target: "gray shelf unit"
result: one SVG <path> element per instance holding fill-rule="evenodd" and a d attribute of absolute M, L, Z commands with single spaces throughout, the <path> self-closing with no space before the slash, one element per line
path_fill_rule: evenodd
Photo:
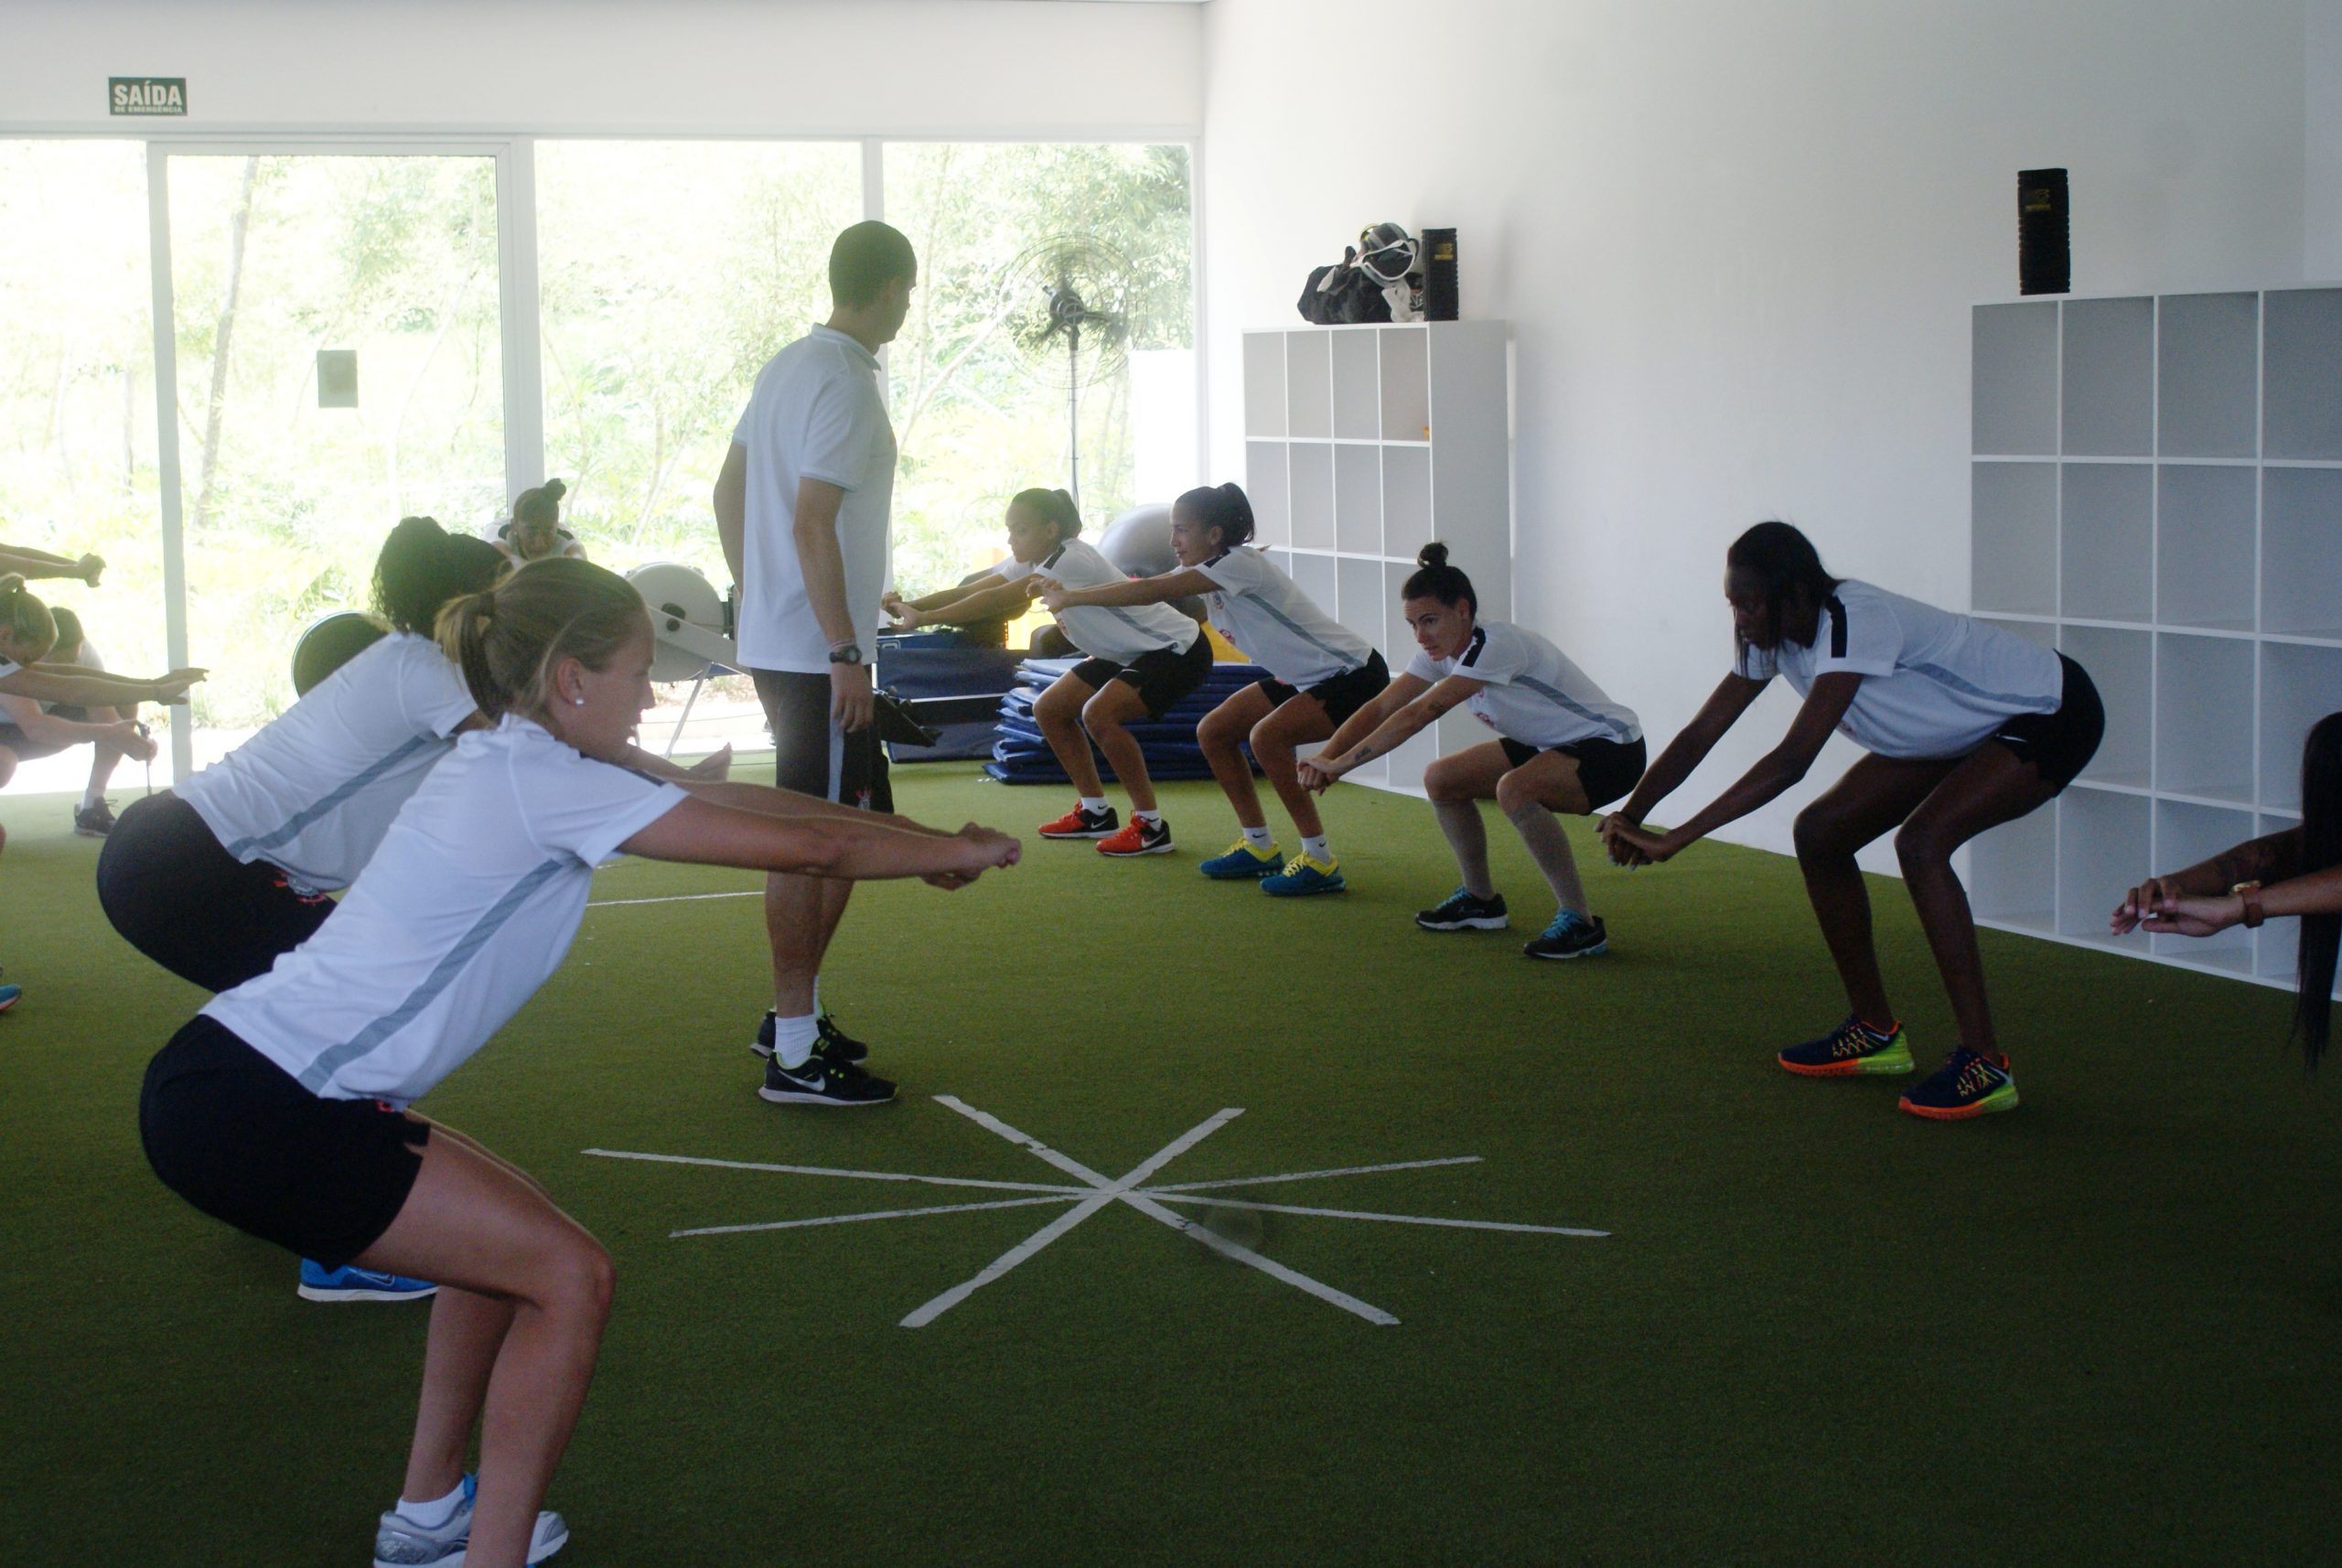
<path fill-rule="evenodd" d="M 1469 575 L 1489 618 L 1510 618 L 1512 569 L 1507 327 L 1494 320 L 1270 330 L 1243 334 L 1245 485 L 1256 515 L 1257 544 L 1328 613 L 1382 651 L 1395 676 L 1414 654 L 1413 642 L 1399 609 L 1398 594 L 1424 542 L 1447 542 L 1453 562 Z M 1456 713 L 1393 754 L 1348 776 L 1359 782 L 1419 793 L 1423 769 L 1431 759 L 1489 738 L 1484 725 Z"/>
<path fill-rule="evenodd" d="M 2281 986 L 2292 983 L 2297 921 L 2279 920 L 2211 939 L 2107 935 L 2107 917 L 2123 891 L 2151 873 L 2187 865 L 2232 843 L 2299 822 L 2299 746 L 2311 722 L 2342 705 L 2342 287 L 2299 288 L 1980 305 L 1972 317 L 1971 610 L 1981 618 L 2067 652 L 2090 670 L 2106 700 L 2109 733 L 2097 758 L 2053 807 L 1980 838 L 1967 852 L 1971 900 L 1982 924 Z"/>

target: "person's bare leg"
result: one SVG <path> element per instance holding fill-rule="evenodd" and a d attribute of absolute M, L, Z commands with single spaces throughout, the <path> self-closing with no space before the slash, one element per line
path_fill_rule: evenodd
<path fill-rule="evenodd" d="M 1145 703 L 1135 685 L 1116 678 L 1099 690 L 1081 709 L 1082 723 L 1128 794 L 1133 811 L 1155 811 L 1156 799 L 1141 746 L 1126 726 L 1147 717 Z"/>
<path fill-rule="evenodd" d="M 1047 742 L 1080 797 L 1093 800 L 1103 796 L 1103 785 L 1082 724 L 1084 706 L 1099 690 L 1069 673 L 1058 678 L 1035 701 L 1033 715 Z"/>
<path fill-rule="evenodd" d="M 1255 725 L 1273 710 L 1272 702 L 1257 684 L 1248 685 L 1221 703 L 1198 725 L 1198 740 L 1215 778 L 1227 796 L 1241 828 L 1258 830 L 1265 827 L 1265 818 L 1254 783 L 1252 768 L 1241 747 Z"/>
<path fill-rule="evenodd" d="M 1884 1031 L 1896 1023 L 1877 963 L 1867 889 L 1856 859 L 1856 852 L 1901 822 L 1954 765 L 1949 761 L 1918 761 L 1864 756 L 1833 787 L 1806 807 L 1796 820 L 1793 840 L 1810 898 L 1854 1015 L 1862 1023 Z"/>
<path fill-rule="evenodd" d="M 1271 782 L 1303 838 L 1321 837 L 1325 832 L 1314 797 L 1298 782 L 1297 748 L 1329 739 L 1335 728 L 1318 700 L 1304 693 L 1288 700 L 1252 726 L 1250 737 L 1253 755 Z"/>
<path fill-rule="evenodd" d="M 1907 885 L 1951 1003 L 1962 1047 L 1993 1055 L 1997 1047 L 1972 917 L 1966 893 L 1950 864 L 1951 854 L 1978 833 L 2036 811 L 2055 795 L 2035 767 L 1999 744 L 1989 742 L 1964 759 L 1913 810 L 1897 836 L 1896 846 Z"/>
<path fill-rule="evenodd" d="M 384 1234 L 356 1261 L 364 1267 L 435 1280 L 460 1299 L 435 1309 L 417 1428 L 418 1449 L 410 1460 L 407 1496 L 442 1496 L 460 1475 L 462 1446 L 446 1436 L 464 1411 L 478 1410 L 482 1419 L 480 1488 L 466 1559 L 475 1568 L 522 1568 L 536 1517 L 587 1391 L 613 1293 L 615 1276 L 606 1250 L 533 1185 L 461 1138 L 434 1135 L 406 1203 Z"/>
<path fill-rule="evenodd" d="M 1497 895 L 1489 869 L 1486 828 L 1477 802 L 1495 797 L 1496 783 L 1509 765 L 1500 746 L 1490 741 L 1434 760 L 1424 770 L 1423 782 L 1437 822 L 1455 855 L 1465 890 L 1477 899 L 1490 900 Z"/>
<path fill-rule="evenodd" d="M 94 744 L 91 768 L 83 800 L 85 805 L 93 804 L 102 800 L 113 773 L 125 754 L 112 742 L 102 741 Z M 124 718 L 134 718 L 135 706 L 126 711 L 110 708 L 90 710 L 90 722 L 102 724 L 121 722 Z"/>
<path fill-rule="evenodd" d="M 1574 857 L 1559 815 L 1585 815 L 1591 810 L 1578 775 L 1577 759 L 1557 751 L 1543 751 L 1507 772 L 1496 783 L 1497 800 L 1546 878 L 1561 909 L 1585 917 L 1591 913 Z"/>

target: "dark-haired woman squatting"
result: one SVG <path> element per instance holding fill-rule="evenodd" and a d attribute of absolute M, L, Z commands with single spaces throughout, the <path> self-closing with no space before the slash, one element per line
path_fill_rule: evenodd
<path fill-rule="evenodd" d="M 1298 780 L 1297 748 L 1321 741 L 1390 683 L 1383 655 L 1326 614 L 1268 558 L 1248 545 L 1255 529 L 1252 510 L 1241 488 L 1230 483 L 1189 490 L 1174 503 L 1170 542 L 1180 567 L 1169 573 L 1092 588 L 1045 589 L 1040 599 L 1054 614 L 1083 607 L 1133 607 L 1203 595 L 1213 627 L 1272 675 L 1222 701 L 1198 726 L 1198 742 L 1235 811 L 1242 835 L 1226 853 L 1200 863 L 1199 871 L 1214 879 L 1257 879 L 1263 893 L 1284 897 L 1340 891 L 1346 886 L 1311 794 Z M 1247 741 L 1301 834 L 1301 854 L 1281 862 L 1241 747 Z"/>
<path fill-rule="evenodd" d="M 1912 1054 L 1880 974 L 1858 850 L 1892 829 L 1905 880 L 1950 996 L 1961 1040 L 1940 1069 L 1901 1097 L 1900 1109 L 1926 1119 L 1959 1120 L 2016 1107 L 2017 1086 L 1995 1037 L 1969 903 L 1950 860 L 1959 846 L 1993 827 L 2026 815 L 2059 794 L 2096 753 L 2105 723 L 2096 688 L 2079 663 L 1998 628 L 1824 571 L 1812 544 L 1793 526 L 1772 521 L 1749 529 L 1729 549 L 1724 586 L 1740 651 L 1735 666 L 1601 831 L 1615 862 L 1630 865 L 1660 861 L 1778 796 L 1803 777 L 1834 729 L 1870 752 L 1797 817 L 1794 843 L 1807 889 L 1846 992 L 1851 1015 L 1832 1033 L 1778 1053 L 1782 1067 L 1809 1077 L 1909 1072 Z M 1696 768 L 1778 672 L 1805 699 L 1785 739 L 1712 803 L 1670 832 L 1642 828 L 1643 818 Z"/>
<path fill-rule="evenodd" d="M 1466 573 L 1447 563 L 1447 546 L 1434 542 L 1420 552 L 1418 571 L 1402 586 L 1402 608 L 1419 649 L 1412 662 L 1376 699 L 1346 720 L 1320 754 L 1299 764 L 1304 786 L 1319 790 L 1370 758 L 1386 756 L 1452 709 L 1461 705 L 1497 733 L 1498 738 L 1436 759 L 1424 771 L 1424 787 L 1459 866 L 1464 884 L 1444 902 L 1415 916 L 1417 925 L 1434 931 L 1504 929 L 1508 909 L 1492 881 L 1479 800 L 1496 800 L 1548 881 L 1559 907 L 1552 923 L 1522 950 L 1530 957 L 1562 960 L 1595 956 L 1606 951 L 1606 927 L 1590 909 L 1575 860 L 1555 813 L 1585 816 L 1627 793 L 1644 772 L 1646 753 L 1639 723 L 1632 710 L 1616 703 L 1551 641 L 1517 625 L 1478 618 L 1477 595 Z"/>
<path fill-rule="evenodd" d="M 493 728 L 467 732 L 408 800 L 335 915 L 267 972 L 214 998 L 152 1061 L 139 1104 L 143 1146 L 161 1180 L 202 1212 L 305 1256 L 442 1282 L 432 1313 L 419 1410 L 399 1506 L 381 1518 L 375 1561 L 508 1568 L 540 1560 L 567 1537 L 559 1518 L 538 1513 L 590 1383 L 614 1288 L 609 1254 L 532 1179 L 478 1144 L 407 1110 L 477 1052 L 559 967 L 581 921 L 595 866 L 618 854 L 845 879 L 918 876 L 951 887 L 1017 859 L 1015 840 L 972 825 L 951 835 L 752 785 L 654 779 L 628 765 L 635 725 L 651 703 L 652 627 L 639 595 L 622 577 L 580 561 L 539 562 L 443 611 L 439 636 Z M 476 1483 L 462 1471 L 476 1421 L 482 1459 Z"/>
<path fill-rule="evenodd" d="M 2139 929 L 2202 939 L 2240 924 L 2255 929 L 2268 918 L 2299 917 L 2296 1005 L 2293 1031 L 2314 1069 L 2328 1044 L 2337 953 L 2342 945 L 2342 712 L 2321 718 L 2305 737 L 2301 773 L 2303 822 L 2300 826 L 2243 843 L 2195 865 L 2151 879 L 2130 890 L 2111 918 L 2111 929 L 2119 937 Z"/>
<path fill-rule="evenodd" d="M 1045 690 L 1033 705 L 1036 722 L 1078 792 L 1074 810 L 1037 828 L 1043 838 L 1096 841 L 1099 854 L 1119 858 L 1170 853 L 1176 845 L 1160 811 L 1141 745 L 1127 726 L 1159 717 L 1209 678 L 1213 661 L 1210 645 L 1198 623 L 1166 604 L 1068 608 L 1059 624 L 1085 658 Z M 1112 585 L 1129 579 L 1080 537 L 1081 520 L 1069 491 L 1032 489 L 1014 496 L 1005 512 L 1011 556 L 972 582 L 910 602 L 889 598 L 885 606 L 902 627 L 977 623 L 1022 613 L 1038 583 L 1077 589 Z M 1133 819 L 1122 825 L 1107 800 L 1090 742 L 1094 739 L 1130 797 Z"/>
<path fill-rule="evenodd" d="M 586 550 L 575 534 L 561 526 L 561 499 L 567 493 L 564 481 L 553 478 L 542 486 L 524 491 L 514 503 L 512 517 L 499 525 L 493 543 L 515 566 L 543 559 L 555 558 L 586 559 Z"/>

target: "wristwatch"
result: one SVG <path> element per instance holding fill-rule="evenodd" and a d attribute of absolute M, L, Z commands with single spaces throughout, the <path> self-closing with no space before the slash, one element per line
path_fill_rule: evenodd
<path fill-rule="evenodd" d="M 2242 907 L 2242 925 L 2248 929 L 2261 928 L 2265 918 L 2259 895 L 2262 887 L 2261 882 L 2253 880 L 2237 883 L 2230 888 L 2230 893 L 2240 899 Z"/>
<path fill-rule="evenodd" d="M 828 656 L 829 662 L 834 665 L 860 666 L 865 662 L 865 654 L 858 643 L 845 642 L 831 646 Z"/>

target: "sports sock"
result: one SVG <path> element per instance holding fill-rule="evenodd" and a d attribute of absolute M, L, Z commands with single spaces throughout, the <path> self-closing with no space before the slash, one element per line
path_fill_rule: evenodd
<path fill-rule="evenodd" d="M 1133 817 L 1153 825 L 1159 825 L 1162 821 L 1162 814 L 1159 809 L 1141 809 L 1133 808 Z"/>
<path fill-rule="evenodd" d="M 1092 814 L 1102 813 L 1109 809 L 1109 801 L 1103 797 L 1080 796 L 1078 801 L 1082 810 Z"/>
<path fill-rule="evenodd" d="M 1270 829 L 1265 825 L 1256 827 L 1245 826 L 1241 830 L 1245 843 L 1253 849 L 1265 851 L 1273 846 L 1273 841 Z"/>
<path fill-rule="evenodd" d="M 82 811 L 96 808 L 102 800 L 102 789 L 93 784 L 86 788 L 80 804 Z"/>
<path fill-rule="evenodd" d="M 460 1479 L 456 1487 L 444 1497 L 425 1501 L 415 1501 L 402 1497 L 395 1510 L 407 1520 L 427 1530 L 439 1530 L 451 1520 L 460 1507 L 464 1497 L 464 1487 Z"/>
<path fill-rule="evenodd" d="M 794 1017 L 775 1016 L 775 1057 L 784 1069 L 793 1069 L 802 1066 L 809 1059 L 818 1041 L 817 1014 Z"/>
<path fill-rule="evenodd" d="M 1470 800 L 1434 802 L 1434 815 L 1455 854 L 1466 891 L 1483 901 L 1495 897 L 1495 890 L 1488 868 L 1485 825 L 1476 803 Z"/>
<path fill-rule="evenodd" d="M 1589 914 L 1584 887 L 1564 831 L 1554 812 L 1532 801 L 1508 814 L 1527 848 L 1545 875 L 1561 909 L 1585 917 Z"/>
<path fill-rule="evenodd" d="M 1305 854 L 1323 864 L 1332 864 L 1332 857 L 1327 835 L 1321 834 L 1314 837 L 1307 836 L 1302 837 L 1301 843 Z"/>

